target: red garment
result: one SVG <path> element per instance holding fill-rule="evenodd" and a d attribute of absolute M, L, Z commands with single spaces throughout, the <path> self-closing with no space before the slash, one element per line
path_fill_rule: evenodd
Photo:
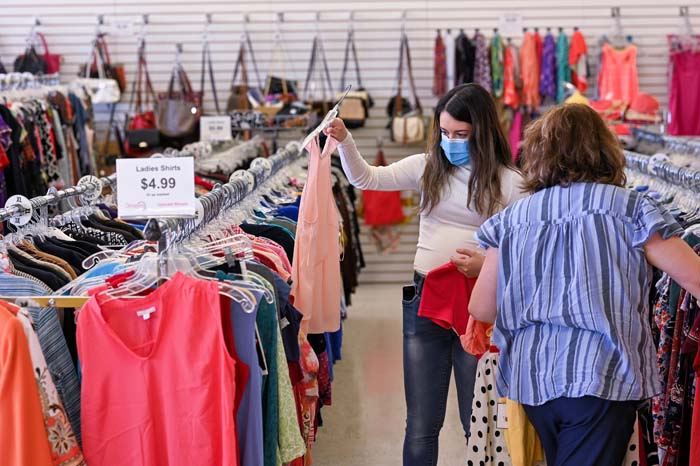
<path fill-rule="evenodd" d="M 439 98 L 443 96 L 447 91 L 446 77 L 447 75 L 446 48 L 441 34 L 438 32 L 435 42 L 434 53 L 434 68 L 433 95 Z"/>
<path fill-rule="evenodd" d="M 235 363 L 228 353 L 223 336 L 217 283 L 195 279 L 178 272 L 168 281 L 144 298 L 132 299 L 111 299 L 103 294 L 93 296 L 84 306 L 78 318 L 77 342 L 82 371 L 81 411 L 84 457 L 90 466 L 125 464 L 132 466 L 168 465 L 173 466 L 238 465 L 234 425 Z"/>
<path fill-rule="evenodd" d="M 531 33 L 527 32 L 524 36 L 522 44 L 520 48 L 520 70 L 522 85 L 523 104 L 533 110 L 539 106 L 540 102 L 539 86 L 540 74 L 540 59 L 537 54 L 537 46 L 535 36 Z"/>
<path fill-rule="evenodd" d="M 579 31 L 575 31 L 571 38 L 569 49 L 569 62 L 572 72 L 572 82 L 582 93 L 586 91 L 588 87 L 588 83 L 586 73 L 586 67 L 585 60 L 582 64 L 580 61 L 585 59 L 587 52 L 587 45 L 583 34 Z"/>
<path fill-rule="evenodd" d="M 603 45 L 601 65 L 598 78 L 599 94 L 601 99 L 616 101 L 620 100 L 629 104 L 635 99 L 639 91 L 638 73 L 637 66 L 637 46 L 631 45 L 622 50 L 617 50 L 607 43 Z"/>
<path fill-rule="evenodd" d="M 669 108 L 671 119 L 668 128 L 671 135 L 700 135 L 700 51 L 684 51 L 682 52 L 672 52 L 670 56 L 671 70 L 669 100 Z"/>
<path fill-rule="evenodd" d="M 509 136 L 511 149 L 512 153 L 513 162 L 516 163 L 518 159 L 518 153 L 519 145 L 522 139 L 523 130 L 522 132 L 523 115 L 522 112 L 519 111 L 514 114 Z"/>
<path fill-rule="evenodd" d="M 542 67 L 542 63 L 543 49 L 544 41 L 542 37 L 538 31 L 534 35 L 536 47 L 537 61 L 538 65 L 538 69 L 541 71 Z"/>
<path fill-rule="evenodd" d="M 696 353 L 693 367 L 694 367 L 696 378 L 695 384 L 696 384 L 694 404 L 692 419 L 690 454 L 690 466 L 700 466 L 700 349 Z"/>
<path fill-rule="evenodd" d="M 448 329 L 453 328 L 459 336 L 465 334 L 469 318 L 468 307 L 470 296 L 476 281 L 463 275 L 451 262 L 429 272 L 424 282 L 418 315 L 428 318 L 441 327 Z"/>
<path fill-rule="evenodd" d="M 10 165 L 10 161 L 2 145 L 0 145 L 0 170 L 4 169 Z"/>
<path fill-rule="evenodd" d="M 520 104 L 519 96 L 516 88 L 515 77 L 515 60 L 513 46 L 507 46 L 504 52 L 504 94 L 503 101 L 504 105 L 509 106 L 516 109 Z"/>

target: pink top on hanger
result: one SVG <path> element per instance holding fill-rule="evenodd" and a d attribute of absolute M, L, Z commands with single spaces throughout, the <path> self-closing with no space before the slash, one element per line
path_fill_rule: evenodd
<path fill-rule="evenodd" d="M 217 283 L 195 279 L 178 272 L 168 281 L 146 297 L 133 299 L 111 299 L 106 293 L 93 296 L 84 306 L 79 315 L 77 329 L 77 342 L 82 371 L 81 408 L 84 457 L 90 466 L 128 465 L 133 466 L 183 466 L 238 465 L 234 424 L 234 361 L 227 351 L 222 333 L 222 323 Z"/>
<path fill-rule="evenodd" d="M 607 43 L 603 45 L 601 67 L 598 78 L 600 99 L 613 101 L 620 100 L 630 104 L 637 96 L 639 89 L 637 63 L 637 46 L 631 45 L 622 50 L 617 50 Z"/>
<path fill-rule="evenodd" d="M 340 232 L 340 220 L 332 190 L 331 169 L 331 155 L 339 143 L 332 138 L 328 138 L 322 152 L 317 137 L 308 144 L 309 158 L 308 178 L 302 194 L 294 251 L 292 278 L 293 282 L 291 294 L 295 305 L 304 316 L 302 326 L 305 332 L 313 334 L 337 331 L 340 327 L 340 307 L 342 291 L 341 283 L 339 238 Z"/>

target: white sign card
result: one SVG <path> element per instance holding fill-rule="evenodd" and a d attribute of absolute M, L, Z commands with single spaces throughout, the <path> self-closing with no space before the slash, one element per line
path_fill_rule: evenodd
<path fill-rule="evenodd" d="M 232 140 L 231 116 L 202 116 L 200 119 L 200 141 L 204 142 L 219 141 L 223 141 Z"/>
<path fill-rule="evenodd" d="M 515 13 L 507 13 L 500 16 L 499 19 L 498 27 L 500 35 L 504 37 L 522 37 L 524 25 L 522 15 Z"/>
<path fill-rule="evenodd" d="M 191 217 L 195 215 L 196 209 L 194 187 L 194 163 L 192 157 L 185 157 L 169 158 L 160 158 L 128 159 L 117 159 L 117 188 L 118 214 L 120 218 L 179 217 Z"/>

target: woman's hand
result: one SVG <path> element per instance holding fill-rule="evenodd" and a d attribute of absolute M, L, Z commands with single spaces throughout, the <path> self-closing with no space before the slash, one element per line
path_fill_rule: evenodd
<path fill-rule="evenodd" d="M 469 278 L 476 278 L 479 274 L 483 265 L 485 258 L 483 255 L 476 251 L 468 249 L 457 249 L 457 255 L 450 258 L 452 263 L 464 275 Z"/>
<path fill-rule="evenodd" d="M 341 143 L 345 140 L 349 133 L 342 119 L 338 118 L 334 118 L 324 130 L 324 134 L 332 138 Z"/>

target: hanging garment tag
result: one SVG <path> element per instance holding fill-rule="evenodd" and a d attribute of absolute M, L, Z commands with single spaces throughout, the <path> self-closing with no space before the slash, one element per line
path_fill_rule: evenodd
<path fill-rule="evenodd" d="M 150 308 L 139 311 L 136 312 L 137 316 L 142 317 L 144 321 L 145 320 L 149 320 L 151 316 L 151 314 L 155 312 L 157 308 L 153 307 L 150 307 Z"/>
<path fill-rule="evenodd" d="M 508 429 L 507 406 L 505 402 L 503 403 L 498 403 L 497 408 L 497 429 Z"/>
<path fill-rule="evenodd" d="M 200 119 L 200 142 L 224 141 L 232 140 L 232 125 L 230 116 L 202 116 Z"/>
<path fill-rule="evenodd" d="M 282 329 L 286 328 L 290 324 L 289 320 L 285 317 L 283 317 L 280 321 L 280 328 Z"/>
<path fill-rule="evenodd" d="M 179 217 L 194 217 L 196 212 L 194 185 L 194 163 L 192 157 L 178 157 L 174 158 L 162 157 L 160 158 L 132 159 L 117 159 L 118 214 L 120 218 Z"/>

